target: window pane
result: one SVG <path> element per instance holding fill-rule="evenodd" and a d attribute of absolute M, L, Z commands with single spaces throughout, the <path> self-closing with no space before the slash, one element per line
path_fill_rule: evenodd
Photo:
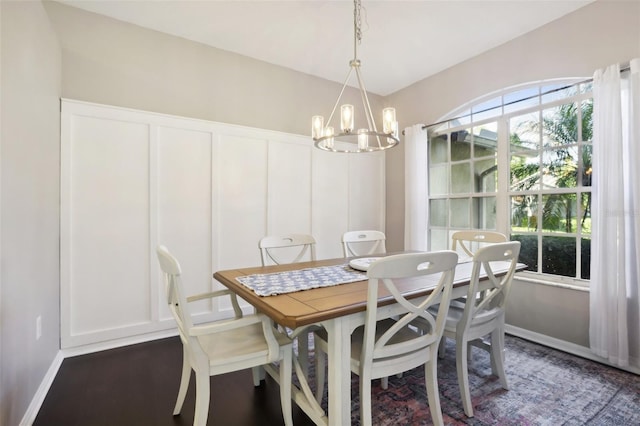
<path fill-rule="evenodd" d="M 552 232 L 561 232 L 572 233 L 576 232 L 576 214 L 577 206 L 576 204 L 577 194 L 550 194 L 543 196 L 542 225 L 543 231 Z"/>
<path fill-rule="evenodd" d="M 591 250 L 591 239 L 587 238 L 581 238 L 581 274 L 580 278 L 585 279 L 590 279 Z"/>
<path fill-rule="evenodd" d="M 583 186 L 591 186 L 593 168 L 592 170 L 592 156 L 593 148 L 591 144 L 586 144 L 581 147 L 582 156 L 581 157 L 582 161 L 581 165 L 582 169 L 582 182 L 581 182 Z"/>
<path fill-rule="evenodd" d="M 542 96 L 541 96 L 543 104 L 573 96 L 577 94 L 578 90 L 578 85 L 572 85 L 568 86 L 565 84 L 556 84 L 542 87 L 541 90 Z"/>
<path fill-rule="evenodd" d="M 557 275 L 572 277 L 576 277 L 576 238 L 567 237 L 545 236 L 542 239 L 542 272 Z"/>
<path fill-rule="evenodd" d="M 456 118 L 452 119 L 450 123 L 450 127 L 453 128 L 460 126 L 469 124 L 471 121 L 471 110 L 467 109 L 468 110 L 463 111 L 458 114 Z"/>
<path fill-rule="evenodd" d="M 479 104 L 472 107 L 472 120 L 477 122 L 488 118 L 495 117 L 502 115 L 502 101 L 501 97 L 497 97 Z"/>
<path fill-rule="evenodd" d="M 540 160 L 540 156 L 536 155 L 523 155 L 523 153 L 511 155 L 510 168 L 510 189 L 513 191 L 524 191 L 534 189 L 539 189 L 541 181 L 540 176 L 540 168 L 539 164 Z"/>
<path fill-rule="evenodd" d="M 583 235 L 591 235 L 591 193 L 582 193 L 581 196 L 581 216 L 580 220 L 582 232 Z"/>
<path fill-rule="evenodd" d="M 578 150 L 576 146 L 567 148 L 548 150 L 543 153 L 543 189 L 566 188 L 575 188 L 577 184 Z"/>
<path fill-rule="evenodd" d="M 510 147 L 512 152 L 523 152 L 540 149 L 540 133 L 539 116 L 538 112 L 513 117 L 509 120 L 510 132 Z"/>
<path fill-rule="evenodd" d="M 466 199 L 451 199 L 450 203 L 451 203 L 450 215 L 451 217 L 451 227 L 457 228 L 468 229 L 470 228 L 469 218 L 470 204 L 470 200 L 465 198 Z"/>
<path fill-rule="evenodd" d="M 521 242 L 520 252 L 518 261 L 527 265 L 526 270 L 536 272 L 538 272 L 538 239 L 536 235 L 531 235 L 511 234 L 511 240 Z"/>
<path fill-rule="evenodd" d="M 451 189 L 452 193 L 471 193 L 471 176 L 470 163 L 462 163 L 460 164 L 455 164 L 451 166 L 451 171 L 452 187 Z"/>
<path fill-rule="evenodd" d="M 430 230 L 430 250 L 434 251 L 437 250 L 444 250 L 448 249 L 448 232 L 445 230 Z"/>
<path fill-rule="evenodd" d="M 476 197 L 478 198 L 473 198 L 472 227 L 474 229 L 483 229 L 496 230 L 496 197 Z"/>
<path fill-rule="evenodd" d="M 485 193 L 486 192 L 497 192 L 497 184 L 498 170 L 497 159 L 495 158 L 480 160 L 474 162 L 474 176 L 475 192 Z"/>
<path fill-rule="evenodd" d="M 576 143 L 578 139 L 578 118 L 575 103 L 570 103 L 543 110 L 543 146 L 550 147 Z"/>
<path fill-rule="evenodd" d="M 429 146 L 429 160 L 431 164 L 436 164 L 446 162 L 448 158 L 447 155 L 448 148 L 447 139 L 447 134 L 441 135 L 433 136 L 430 141 Z"/>
<path fill-rule="evenodd" d="M 497 152 L 497 121 L 479 126 L 473 128 L 474 157 L 495 156 Z"/>
<path fill-rule="evenodd" d="M 581 104 L 582 124 L 582 141 L 592 141 L 593 133 L 593 122 L 592 118 L 593 108 L 593 99 L 583 100 Z"/>
<path fill-rule="evenodd" d="M 444 123 L 436 124 L 427 127 L 427 130 L 428 134 L 442 133 L 446 131 L 449 127 L 450 121 L 445 121 Z"/>
<path fill-rule="evenodd" d="M 504 113 L 506 114 L 539 104 L 540 100 L 538 95 L 539 91 L 539 87 L 533 87 L 509 93 L 503 96 L 504 108 Z"/>
<path fill-rule="evenodd" d="M 451 161 L 455 161 L 466 160 L 470 158 L 471 154 L 471 138 L 469 129 L 465 129 L 451 134 Z"/>
<path fill-rule="evenodd" d="M 434 166 L 429 169 L 429 188 L 430 194 L 434 195 L 438 195 L 447 194 L 449 190 L 449 168 L 447 164 L 439 166 Z"/>
<path fill-rule="evenodd" d="M 511 197 L 511 229 L 512 233 L 527 232 L 537 232 L 538 205 L 537 204 L 538 196 L 534 195 L 527 195 L 525 196 L 515 196 Z"/>
<path fill-rule="evenodd" d="M 593 83 L 591 80 L 580 85 L 580 93 L 592 93 Z"/>
<path fill-rule="evenodd" d="M 430 201 L 429 219 L 431 226 L 446 227 L 447 223 L 448 210 L 447 207 L 447 199 L 436 199 Z"/>

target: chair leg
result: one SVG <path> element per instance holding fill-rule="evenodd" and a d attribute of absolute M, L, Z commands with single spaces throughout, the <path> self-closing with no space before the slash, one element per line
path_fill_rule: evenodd
<path fill-rule="evenodd" d="M 473 417 L 473 409 L 471 401 L 468 376 L 467 352 L 468 348 L 467 342 L 461 339 L 457 339 L 456 344 L 456 358 L 457 376 L 459 384 L 460 392 L 461 397 L 465 414 L 469 417 Z"/>
<path fill-rule="evenodd" d="M 440 341 L 438 351 L 438 357 L 442 359 L 445 355 L 446 341 L 446 337 L 443 336 Z"/>
<path fill-rule="evenodd" d="M 256 387 L 260 386 L 261 382 L 261 381 L 265 379 L 265 369 L 260 366 L 256 367 L 252 367 L 252 375 L 254 387 Z"/>
<path fill-rule="evenodd" d="M 501 329 L 495 329 L 491 334 L 491 356 L 493 373 L 498 376 L 503 389 L 508 390 L 509 388 L 504 367 L 504 331 Z"/>
<path fill-rule="evenodd" d="M 299 335 L 297 341 L 298 339 L 298 357 L 300 365 L 306 377 L 308 377 L 309 357 L 309 333 L 306 332 Z"/>
<path fill-rule="evenodd" d="M 381 388 L 386 390 L 387 388 L 388 390 L 388 377 L 382 377 L 381 380 Z"/>
<path fill-rule="evenodd" d="M 425 363 L 425 383 L 427 391 L 428 402 L 433 424 L 436 425 L 443 425 L 444 423 L 440 404 L 439 391 L 437 379 L 437 354 L 435 350 L 431 353 L 431 359 Z"/>
<path fill-rule="evenodd" d="M 292 351 L 288 351 L 283 358 L 279 366 L 280 380 L 280 390 L 281 404 L 285 426 L 293 426 L 292 413 L 292 399 L 291 395 L 292 389 Z"/>
<path fill-rule="evenodd" d="M 207 422 L 210 398 L 210 376 L 205 372 L 196 372 L 196 395 L 194 419 L 194 426 L 206 426 Z"/>
<path fill-rule="evenodd" d="M 372 408 L 371 385 L 371 377 L 367 375 L 360 371 L 360 417 L 361 417 L 360 421 L 362 426 L 372 426 Z"/>
<path fill-rule="evenodd" d="M 181 376 L 181 380 L 177 398 L 173 413 L 173 415 L 178 415 L 181 411 L 187 392 L 191 374 L 191 368 L 186 350 L 183 345 L 183 362 Z"/>
<path fill-rule="evenodd" d="M 324 395 L 325 380 L 326 362 L 326 354 L 319 346 L 317 339 L 314 344 L 315 350 L 315 365 L 316 387 L 316 400 L 320 404 Z"/>

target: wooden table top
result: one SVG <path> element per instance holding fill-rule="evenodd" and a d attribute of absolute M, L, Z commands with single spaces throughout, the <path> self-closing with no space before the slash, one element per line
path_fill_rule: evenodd
<path fill-rule="evenodd" d="M 366 310 L 367 290 L 368 280 L 366 280 L 272 296 L 259 296 L 235 279 L 238 277 L 255 274 L 264 274 L 318 267 L 347 264 L 349 259 L 339 258 L 334 259 L 296 263 L 292 264 L 234 269 L 219 271 L 214 274 L 214 278 L 279 324 L 293 329 L 304 326 Z M 430 287 L 425 285 L 425 277 L 404 280 L 398 285 L 406 298 L 426 296 L 430 291 Z M 380 306 L 390 303 L 392 299 L 386 290 L 381 287 Z M 468 285 L 470 269 L 465 278 L 455 280 L 454 287 Z"/>

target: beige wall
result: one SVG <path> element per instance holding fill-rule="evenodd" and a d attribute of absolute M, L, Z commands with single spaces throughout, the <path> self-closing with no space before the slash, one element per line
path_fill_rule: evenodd
<path fill-rule="evenodd" d="M 184 39 L 149 30 L 50 1 L 46 6 L 61 42 L 63 55 L 62 86 L 62 97 L 157 112 L 304 135 L 310 134 L 312 116 L 319 114 L 327 118 L 340 90 L 341 85 L 243 56 L 210 47 Z M 349 89 L 344 97 L 356 105 L 361 105 L 357 92 Z M 383 98 L 373 95 L 370 100 L 374 109 L 379 110 Z M 345 73 L 349 70 L 345 62 Z"/>
<path fill-rule="evenodd" d="M 483 95 L 518 84 L 554 78 L 573 77 L 591 77 L 596 69 L 618 62 L 623 63 L 640 56 L 640 2 L 599 0 L 543 27 L 404 89 L 388 97 L 387 102 L 396 106 L 401 128 L 417 123 L 428 124 L 435 122 L 454 109 Z M 514 326 L 583 346 L 588 346 L 589 293 L 528 282 L 515 282 L 510 301 L 507 322 Z M 388 246 L 392 250 L 403 249 L 404 191 L 404 154 L 402 146 L 387 156 L 387 232 L 390 236 Z"/>
<path fill-rule="evenodd" d="M 59 141 L 60 49 L 42 4 L 38 2 L 13 2 L 4 0 L 0 2 L 1 18 L 1 98 L 0 173 L 1 238 L 0 305 L 0 358 L 1 362 L 0 397 L 0 425 L 18 425 L 59 349 Z M 42 317 L 42 337 L 36 341 L 36 316 Z"/>

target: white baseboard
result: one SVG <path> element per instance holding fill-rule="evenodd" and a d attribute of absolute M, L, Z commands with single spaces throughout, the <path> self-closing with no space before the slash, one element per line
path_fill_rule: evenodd
<path fill-rule="evenodd" d="M 84 345 L 72 348 L 68 348 L 62 349 L 63 356 L 65 358 L 97 352 L 146 342 L 176 336 L 178 335 L 177 329 L 173 328 L 174 329 L 163 330 L 155 332 L 127 337 L 101 342 Z"/>
<path fill-rule="evenodd" d="M 64 359 L 62 352 L 58 351 L 54 359 L 35 394 L 20 423 L 18 424 L 21 426 L 30 426 L 33 424 L 43 402 Z"/>
<path fill-rule="evenodd" d="M 596 355 L 591 352 L 590 348 L 565 341 L 535 332 L 506 324 L 505 327 L 505 332 L 511 335 L 562 351 L 587 359 L 591 360 L 616 368 L 638 375 L 640 375 L 640 368 L 632 366 L 622 367 L 612 364 L 607 360 Z"/>

